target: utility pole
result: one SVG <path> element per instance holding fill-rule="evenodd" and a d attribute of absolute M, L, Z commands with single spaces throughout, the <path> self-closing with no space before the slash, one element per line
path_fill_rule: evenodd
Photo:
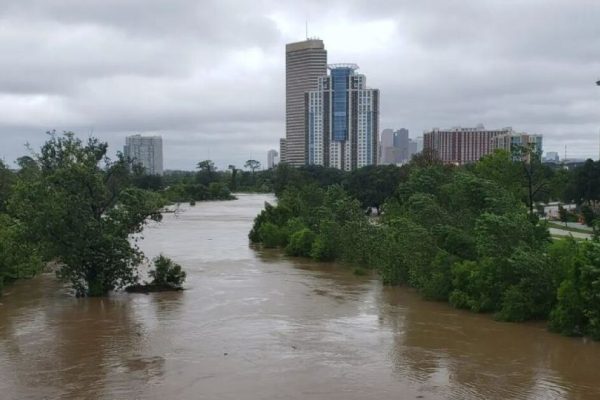
<path fill-rule="evenodd" d="M 599 133 L 599 156 L 598 160 L 600 163 L 600 130 Z M 600 79 L 596 81 L 596 85 L 600 87 Z"/>

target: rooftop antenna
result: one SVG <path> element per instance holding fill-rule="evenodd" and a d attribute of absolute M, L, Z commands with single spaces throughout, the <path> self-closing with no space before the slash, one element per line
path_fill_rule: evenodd
<path fill-rule="evenodd" d="M 305 32 L 306 40 L 308 40 L 308 22 L 309 21 L 305 20 Z"/>

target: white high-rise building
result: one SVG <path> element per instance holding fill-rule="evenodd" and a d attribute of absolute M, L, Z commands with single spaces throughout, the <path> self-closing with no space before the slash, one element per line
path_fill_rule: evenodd
<path fill-rule="evenodd" d="M 337 168 L 349 171 L 364 166 L 377 164 L 378 152 L 379 108 L 379 90 L 366 88 L 366 79 L 365 75 L 354 73 L 358 67 L 354 64 L 335 64 L 329 66 L 330 75 L 321 77 L 318 82 L 318 88 L 306 93 L 305 97 L 306 121 L 306 148 L 308 156 L 308 164 Z"/>
<path fill-rule="evenodd" d="M 272 149 L 268 151 L 267 156 L 267 168 L 270 169 L 274 168 L 274 167 L 277 163 L 277 158 L 279 154 L 276 150 Z"/>
<path fill-rule="evenodd" d="M 124 155 L 136 164 L 141 164 L 144 168 L 146 173 L 150 175 L 163 175 L 163 159 L 162 136 L 141 136 L 140 134 L 126 137 L 126 144 L 124 147 Z"/>

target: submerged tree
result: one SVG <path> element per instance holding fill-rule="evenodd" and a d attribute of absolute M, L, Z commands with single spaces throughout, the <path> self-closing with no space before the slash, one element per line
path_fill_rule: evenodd
<path fill-rule="evenodd" d="M 197 167 L 198 171 L 197 176 L 197 182 L 207 186 L 216 179 L 216 168 L 212 160 L 204 160 L 197 163 Z"/>
<path fill-rule="evenodd" d="M 158 194 L 129 186 L 129 167 L 123 158 L 112 162 L 107 156 L 107 144 L 90 137 L 85 144 L 72 133 L 57 134 L 52 132 L 49 139 L 34 158 L 40 172 L 36 179 L 21 179 L 17 184 L 9 205 L 10 211 L 23 226 L 28 239 L 39 244 L 42 255 L 59 263 L 58 276 L 71 283 L 78 296 L 101 296 L 116 288 L 137 282 L 137 266 L 143 261 L 143 254 L 137 246 L 131 243 L 132 235 L 138 234 L 149 219 L 160 220 L 162 201 Z"/>

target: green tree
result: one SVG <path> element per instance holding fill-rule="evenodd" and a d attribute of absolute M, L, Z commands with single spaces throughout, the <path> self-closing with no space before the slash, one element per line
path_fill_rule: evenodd
<path fill-rule="evenodd" d="M 244 165 L 244 167 L 249 169 L 251 170 L 253 175 L 257 169 L 260 169 L 261 164 L 259 161 L 255 160 L 247 160 Z"/>
<path fill-rule="evenodd" d="M 238 170 L 235 165 L 230 164 L 228 167 L 228 168 L 231 172 L 230 183 L 230 189 L 235 192 L 237 189 L 237 176 Z"/>
<path fill-rule="evenodd" d="M 0 212 L 3 212 L 5 210 L 6 202 L 10 196 L 11 188 L 14 182 L 15 177 L 13 172 L 6 166 L 2 160 L 0 160 Z"/>
<path fill-rule="evenodd" d="M 149 219 L 160 220 L 161 197 L 157 194 L 128 186 L 128 167 L 125 160 L 110 161 L 107 156 L 107 144 L 90 137 L 85 144 L 72 133 L 58 134 L 50 132 L 50 137 L 34 160 L 40 169 L 39 179 L 18 181 L 8 208 L 25 230 L 25 237 L 32 242 L 38 243 L 46 258 L 58 260 L 60 267 L 57 276 L 71 283 L 78 296 L 104 296 L 111 290 L 135 283 L 137 279 L 137 266 L 143 261 L 143 254 L 136 245 L 130 242 L 131 235 L 139 234 Z"/>
<path fill-rule="evenodd" d="M 525 191 L 525 202 L 529 210 L 530 214 L 534 214 L 534 209 L 535 203 L 538 199 L 547 201 L 550 190 L 549 186 L 552 174 L 550 169 L 542 164 L 540 154 L 531 146 L 515 146 L 512 151 L 514 160 L 520 164 L 523 174 L 523 184 Z"/>
<path fill-rule="evenodd" d="M 583 219 L 586 225 L 592 227 L 594 226 L 594 222 L 596 218 L 596 214 L 593 209 L 588 205 L 586 204 L 581 207 L 581 213 L 583 217 Z"/>
<path fill-rule="evenodd" d="M 421 152 L 413 156 L 410 163 L 412 165 L 421 168 L 426 168 L 434 166 L 440 166 L 443 164 L 436 150 L 430 149 L 425 147 Z"/>
<path fill-rule="evenodd" d="M 550 316 L 550 328 L 563 334 L 573 336 L 588 335 L 596 340 L 600 340 L 600 241 L 586 241 L 581 243 L 566 242 L 568 253 L 562 252 L 563 256 L 560 260 L 566 270 L 566 276 L 558 290 L 558 301 Z"/>
<path fill-rule="evenodd" d="M 556 301 L 556 292 L 559 286 L 554 278 L 555 274 L 552 264 L 545 254 L 533 251 L 529 251 L 520 247 L 508 260 L 509 266 L 507 270 L 510 276 L 505 277 L 510 283 L 503 293 L 502 302 L 497 317 L 505 321 L 519 322 L 533 319 L 547 319 Z"/>
<path fill-rule="evenodd" d="M 347 179 L 346 187 L 349 193 L 359 200 L 364 208 L 371 207 L 375 207 L 378 214 L 386 199 L 392 195 L 400 183 L 407 179 L 407 169 L 391 165 L 377 166 L 374 165 L 362 167 L 351 172 Z"/>
<path fill-rule="evenodd" d="M 475 164 L 474 170 L 475 174 L 481 178 L 488 180 L 501 187 L 514 195 L 515 199 L 520 199 L 522 191 L 522 174 L 521 167 L 518 163 L 514 162 L 510 152 L 503 150 L 498 150 L 493 153 L 485 156 Z"/>
<path fill-rule="evenodd" d="M 212 160 L 204 160 L 197 163 L 197 167 L 198 171 L 197 176 L 197 182 L 205 186 L 207 186 L 216 179 L 216 168 Z"/>
<path fill-rule="evenodd" d="M 42 269 L 42 261 L 35 246 L 25 239 L 22 224 L 5 214 L 0 214 L 0 293 L 5 282 L 23 278 L 28 278 L 32 277 Z"/>
<path fill-rule="evenodd" d="M 600 201 L 600 161 L 595 162 L 589 158 L 582 166 L 577 168 L 573 173 L 573 177 L 568 187 L 566 196 L 569 201 L 574 201 L 579 205 L 586 204 L 591 205 Z"/>

